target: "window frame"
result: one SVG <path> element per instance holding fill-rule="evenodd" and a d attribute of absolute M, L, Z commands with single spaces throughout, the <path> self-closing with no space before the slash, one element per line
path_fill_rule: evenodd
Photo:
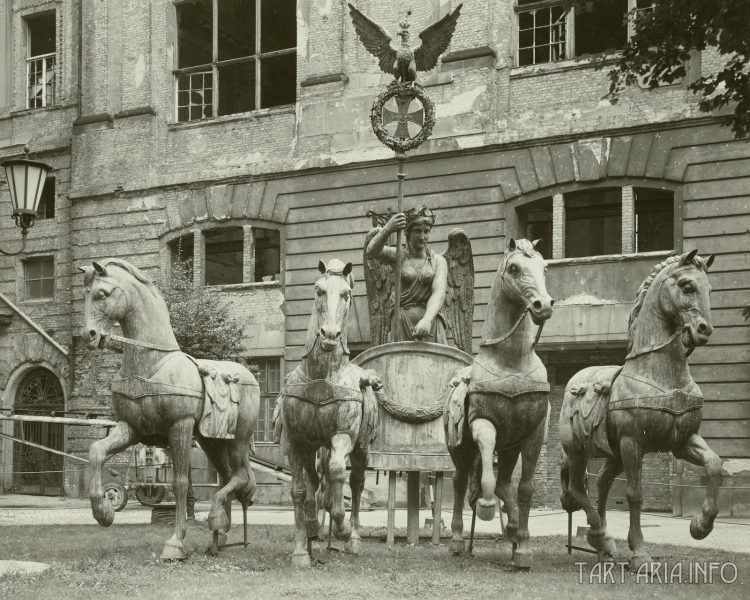
<path fill-rule="evenodd" d="M 292 48 L 261 52 L 261 10 L 262 0 L 257 0 L 255 4 L 255 43 L 254 54 L 231 59 L 219 60 L 218 0 L 211 0 L 212 10 L 212 25 L 211 30 L 212 38 L 211 63 L 179 68 L 179 25 L 177 21 L 177 10 L 179 6 L 193 3 L 197 0 L 173 0 L 175 31 L 175 44 L 173 76 L 174 106 L 174 123 L 192 123 L 245 114 L 249 114 L 269 109 L 293 105 L 296 101 L 297 77 L 297 70 L 295 65 L 295 101 L 268 107 L 261 107 L 261 62 L 266 59 L 293 54 L 297 55 L 297 44 Z M 250 62 L 254 62 L 254 109 L 247 111 L 219 115 L 219 68 Z M 180 76 L 190 76 L 199 75 L 206 76 L 210 74 L 212 94 L 211 116 L 184 120 L 179 120 L 179 82 Z"/>
<path fill-rule="evenodd" d="M 53 254 L 43 254 L 39 255 L 31 255 L 24 257 L 21 261 L 23 301 L 30 303 L 40 303 L 54 301 L 56 289 L 55 266 L 55 258 Z M 38 262 L 41 263 L 47 259 L 51 261 L 51 275 L 47 277 L 29 278 L 28 267 L 30 263 Z M 29 290 L 29 284 L 36 281 L 51 281 L 51 294 L 48 296 L 42 296 L 34 298 L 30 297 Z"/>
<path fill-rule="evenodd" d="M 261 370 L 263 377 L 259 376 L 257 377 L 260 388 L 260 402 L 258 419 L 255 426 L 253 435 L 255 443 L 266 445 L 275 445 L 273 438 L 273 416 L 276 400 L 281 392 L 283 385 L 283 357 L 276 355 L 274 356 L 260 356 L 248 359 Z M 269 375 L 269 367 L 272 363 L 278 367 L 278 379 L 273 381 L 278 384 L 278 389 L 273 391 L 268 391 Z M 259 439 L 258 432 L 260 422 L 264 422 L 263 439 Z M 263 382 L 266 386 L 266 392 L 263 391 Z M 265 414 L 260 413 L 265 410 Z"/>
<path fill-rule="evenodd" d="M 58 32 L 59 28 L 57 11 L 55 8 L 21 15 L 23 26 L 25 52 L 24 107 L 28 110 L 42 109 L 56 105 L 58 71 Z M 55 29 L 55 48 L 54 52 L 31 56 L 31 44 L 32 38 L 31 21 L 51 16 L 54 23 Z M 32 98 L 30 94 L 31 87 L 30 80 L 32 64 L 41 60 L 41 77 L 44 82 L 45 92 L 41 94 L 41 106 L 32 106 Z M 51 73 L 51 90 L 48 99 L 46 78 L 48 73 Z"/>

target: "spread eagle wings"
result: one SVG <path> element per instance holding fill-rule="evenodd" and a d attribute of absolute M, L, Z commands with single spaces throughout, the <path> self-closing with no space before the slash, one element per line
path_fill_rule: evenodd
<path fill-rule="evenodd" d="M 355 29 L 360 39 L 367 50 L 378 59 L 380 68 L 384 72 L 398 76 L 398 71 L 396 66 L 398 51 L 391 44 L 392 36 L 381 26 L 371 20 L 353 6 L 348 4 Z M 460 3 L 456 9 L 428 27 L 418 35 L 423 43 L 414 50 L 414 59 L 417 71 L 428 71 L 436 65 L 439 57 L 447 48 L 451 40 L 462 7 Z"/>
<path fill-rule="evenodd" d="M 389 318 L 393 304 L 394 273 L 392 267 L 387 263 L 376 258 L 367 258 L 367 247 L 374 236 L 380 231 L 382 227 L 374 227 L 367 235 L 365 240 L 363 261 L 368 303 L 371 342 L 373 346 L 386 343 L 390 325 Z"/>
<path fill-rule="evenodd" d="M 472 354 L 472 335 L 474 308 L 474 268 L 471 242 L 462 229 L 456 228 L 451 231 L 448 237 L 448 248 L 443 254 L 447 264 L 448 275 L 447 280 L 446 296 L 442 311 L 447 323 L 456 346 L 467 353 Z"/>

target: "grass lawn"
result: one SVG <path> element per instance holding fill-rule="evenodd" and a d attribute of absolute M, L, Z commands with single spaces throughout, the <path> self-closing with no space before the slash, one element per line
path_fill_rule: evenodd
<path fill-rule="evenodd" d="M 562 537 L 533 537 L 534 565 L 530 572 L 509 572 L 500 564 L 510 560 L 510 544 L 483 539 L 477 542 L 474 558 L 450 556 L 446 544 L 436 547 L 426 540 L 416 548 L 402 542 L 389 549 L 380 539 L 381 531 L 369 531 L 360 556 L 326 552 L 324 542 L 315 543 L 315 557 L 325 563 L 303 573 L 291 569 L 292 530 L 290 526 L 254 526 L 249 529 L 250 546 L 224 549 L 217 558 L 204 555 L 210 538 L 204 524 L 190 524 L 186 539 L 187 547 L 194 551 L 188 562 L 163 565 L 156 560 L 171 529 L 164 525 L 113 525 L 109 530 L 94 526 L 37 526 L 0 528 L 0 559 L 29 560 L 49 563 L 53 568 L 38 576 L 9 575 L 0 580 L 0 599 L 40 598 L 127 598 L 132 599 L 241 598 L 262 599 L 287 598 L 363 599 L 367 598 L 452 599 L 463 598 L 581 599 L 618 598 L 704 598 L 708 592 L 713 599 L 750 597 L 750 555 L 736 555 L 671 546 L 650 545 L 655 560 L 668 561 L 670 570 L 676 563 L 683 562 L 683 578 L 687 580 L 690 561 L 731 561 L 737 565 L 738 579 L 732 584 L 722 583 L 718 572 L 714 573 L 715 584 L 637 583 L 634 576 L 625 572 L 625 582 L 621 584 L 619 566 L 613 571 L 617 584 L 588 584 L 589 570 L 596 557 L 578 552 L 568 557 Z M 584 569 L 585 584 L 579 584 L 579 569 L 575 561 L 589 561 L 589 568 Z M 618 541 L 619 560 L 626 560 L 627 543 Z M 241 530 L 233 527 L 229 542 L 241 540 Z"/>

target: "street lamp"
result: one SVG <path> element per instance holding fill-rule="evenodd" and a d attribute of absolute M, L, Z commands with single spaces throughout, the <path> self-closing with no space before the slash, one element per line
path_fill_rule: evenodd
<path fill-rule="evenodd" d="M 43 188 L 48 174 L 52 171 L 52 167 L 44 163 L 28 159 L 29 148 L 24 146 L 25 158 L 11 159 L 2 162 L 8 184 L 12 207 L 12 216 L 17 226 L 22 229 L 22 244 L 20 249 L 16 251 L 6 251 L 0 248 L 0 253 L 4 255 L 17 255 L 24 251 L 26 244 L 26 238 L 29 228 L 33 227 L 37 214 L 37 210 L 41 197 Z"/>

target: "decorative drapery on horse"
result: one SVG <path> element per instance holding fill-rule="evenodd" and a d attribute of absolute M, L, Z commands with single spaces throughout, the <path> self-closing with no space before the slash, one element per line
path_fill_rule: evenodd
<path fill-rule="evenodd" d="M 319 535 L 316 500 L 319 478 L 316 468 L 316 453 L 322 446 L 330 451 L 325 454 L 322 472 L 327 475 L 331 518 L 334 535 L 346 542 L 346 550 L 357 555 L 361 550 L 358 513 L 370 443 L 376 432 L 378 408 L 375 392 L 382 384 L 375 374 L 350 364 L 346 333 L 346 319 L 351 303 L 351 294 L 354 283 L 351 273 L 352 265 L 334 259 L 327 265 L 321 261 L 319 267 L 321 274 L 315 284 L 315 299 L 309 323 L 304 355 L 300 364 L 287 378 L 278 401 L 274 416 L 277 439 L 282 429 L 286 437 L 286 450 L 292 473 L 292 494 L 295 510 L 295 549 L 292 556 L 292 566 L 304 568 L 311 566 L 311 540 Z M 346 526 L 343 493 L 347 456 L 351 463 L 350 487 L 352 495 L 350 525 Z"/>
<path fill-rule="evenodd" d="M 535 248 L 536 242 L 511 239 L 492 284 L 480 349 L 472 365 L 459 371 L 451 384 L 452 388 L 445 405 L 444 418 L 446 442 L 455 466 L 451 551 L 458 554 L 464 552 L 463 527 L 463 501 L 470 483 L 470 502 L 481 519 L 490 520 L 495 516 L 496 495 L 500 497 L 508 514 L 506 538 L 513 543 L 513 559 L 518 567 L 529 568 L 530 562 L 528 520 L 533 488 L 532 478 L 544 440 L 549 407 L 547 371 L 534 351 L 535 338 L 533 326 L 542 324 L 551 317 L 553 303 L 545 287 L 546 262 Z M 520 453 L 522 461 L 522 471 L 517 493 L 511 486 L 511 477 Z M 496 451 L 498 459 L 497 479 L 493 471 L 493 456 Z"/>
<path fill-rule="evenodd" d="M 234 494 L 245 510 L 251 504 L 255 489 L 255 480 L 248 458 L 259 409 L 259 387 L 253 375 L 242 365 L 226 361 L 197 360 L 181 352 L 171 327 L 166 304 L 154 284 L 137 268 L 125 260 L 109 258 L 83 269 L 85 288 L 85 321 L 83 334 L 93 348 L 104 348 L 109 336 L 123 345 L 123 365 L 112 381 L 112 409 L 117 423 L 107 437 L 91 444 L 89 455 L 91 469 L 90 498 L 94 516 L 101 525 L 108 526 L 114 521 L 114 508 L 103 496 L 101 469 L 108 457 L 137 443 L 167 447 L 171 450 L 174 466 L 173 488 L 177 506 L 174 534 L 165 544 L 160 558 L 167 560 L 186 558 L 182 543 L 185 532 L 190 447 L 194 436 L 220 475 L 222 488 L 214 495 L 208 521 L 209 528 L 214 532 L 214 547 L 231 525 L 230 494 Z M 114 322 L 120 323 L 123 336 L 112 336 L 111 329 Z"/>
<path fill-rule="evenodd" d="M 721 460 L 697 433 L 701 422 L 703 397 L 689 370 L 687 357 L 694 348 L 706 344 L 712 332 L 707 271 L 713 261 L 713 255 L 704 261 L 695 250 L 680 256 L 673 256 L 656 265 L 638 290 L 629 322 L 629 349 L 624 366 L 591 367 L 576 373 L 566 386 L 560 418 L 560 438 L 565 454 L 561 469 L 562 505 L 569 512 L 584 508 L 589 524 L 588 543 L 604 558 L 611 559 L 616 547 L 606 528 L 606 502 L 613 481 L 624 469 L 627 480 L 626 494 L 630 511 L 629 545 L 632 552 L 631 569 L 636 570 L 652 561 L 645 548 L 640 526 L 642 457 L 648 452 L 672 451 L 674 456 L 705 467 L 709 483 L 701 515 L 693 518 L 689 531 L 694 538 L 701 539 L 710 533 L 718 510 L 717 497 L 721 479 Z M 588 458 L 606 458 L 598 477 L 598 511 L 594 510 L 584 485 Z"/>

